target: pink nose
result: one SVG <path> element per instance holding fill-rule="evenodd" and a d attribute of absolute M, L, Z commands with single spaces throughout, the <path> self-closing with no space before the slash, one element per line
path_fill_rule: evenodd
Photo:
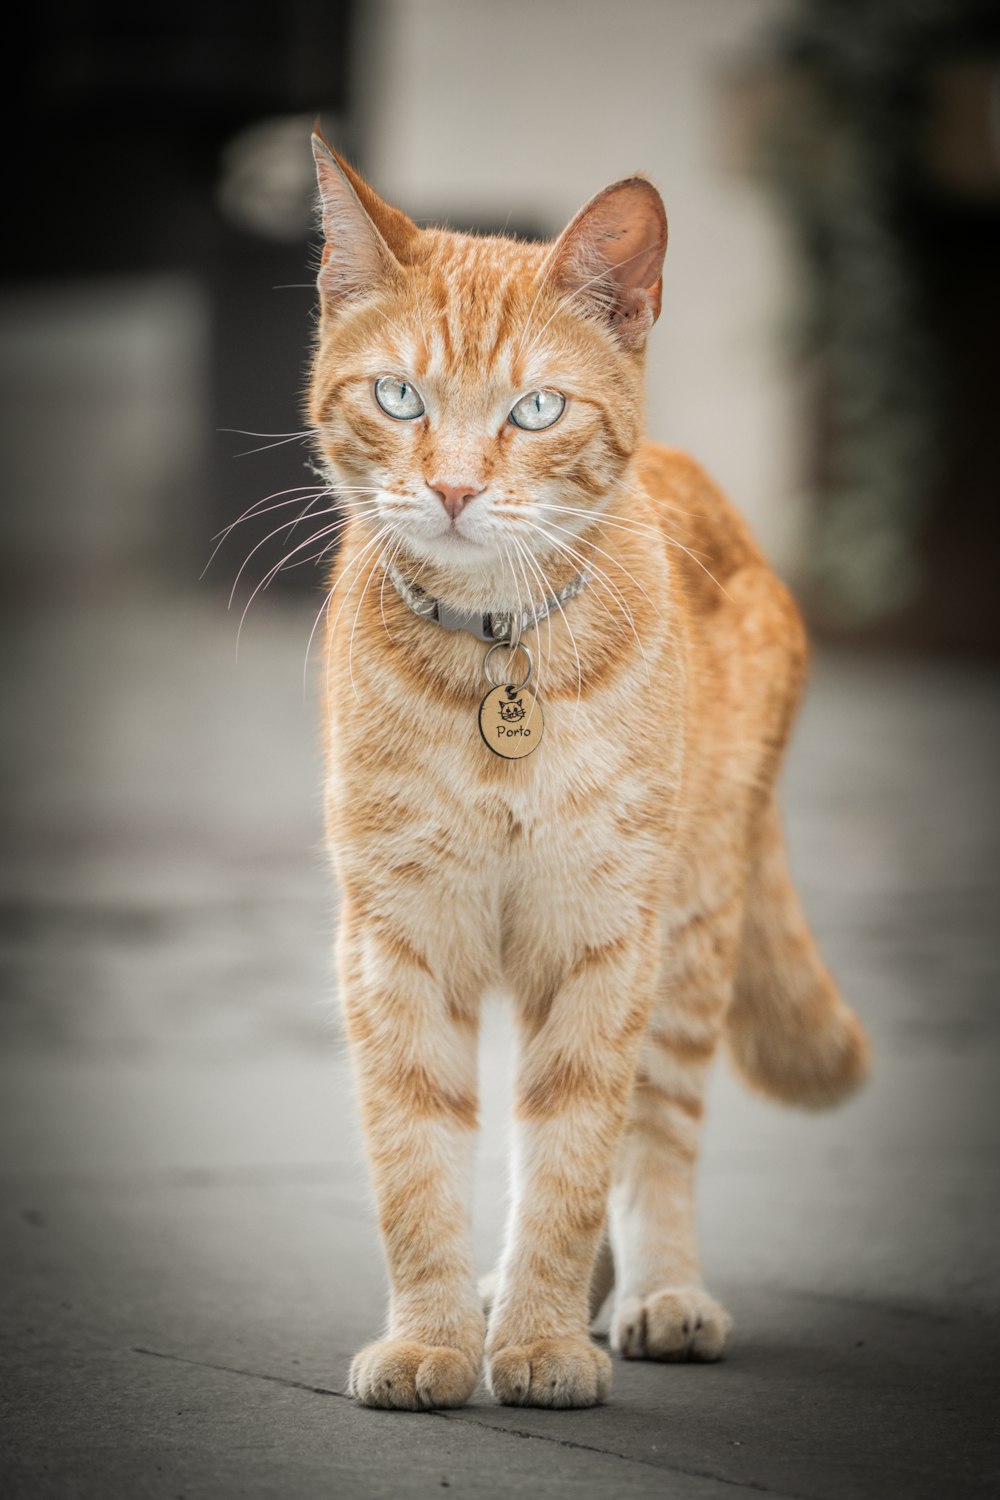
<path fill-rule="evenodd" d="M 482 492 L 484 487 L 471 484 L 450 485 L 436 480 L 430 486 L 439 497 L 449 517 L 454 520 L 470 500 Z"/>

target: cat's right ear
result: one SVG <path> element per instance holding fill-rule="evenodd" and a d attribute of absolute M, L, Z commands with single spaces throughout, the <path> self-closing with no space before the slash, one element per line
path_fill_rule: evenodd
<path fill-rule="evenodd" d="M 312 146 L 317 172 L 324 243 L 318 283 L 324 313 L 336 313 L 355 298 L 370 293 L 374 286 L 399 284 L 402 264 L 418 228 L 404 214 L 384 203 L 352 168 L 329 146 L 318 132 L 313 133 Z"/>

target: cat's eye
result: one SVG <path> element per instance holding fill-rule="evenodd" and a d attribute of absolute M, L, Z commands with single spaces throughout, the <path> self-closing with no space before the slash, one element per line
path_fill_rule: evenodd
<path fill-rule="evenodd" d="M 395 376 L 384 376 L 375 381 L 374 392 L 377 403 L 386 414 L 398 420 L 412 420 L 423 415 L 425 410 L 424 404 L 417 390 L 410 382 Z"/>
<path fill-rule="evenodd" d="M 566 406 L 566 398 L 559 393 L 551 390 L 536 390 L 525 395 L 515 404 L 509 415 L 510 421 L 516 426 L 525 430 L 536 431 L 551 427 L 558 420 Z"/>

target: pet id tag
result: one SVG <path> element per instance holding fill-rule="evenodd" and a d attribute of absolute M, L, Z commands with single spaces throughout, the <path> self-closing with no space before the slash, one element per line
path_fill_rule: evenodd
<path fill-rule="evenodd" d="M 482 700 L 479 709 L 479 727 L 482 738 L 491 751 L 504 759 L 520 759 L 531 753 L 540 743 L 544 729 L 541 704 L 528 687 L 534 672 L 533 658 L 525 645 L 498 641 L 488 650 L 484 659 L 484 672 L 491 687 Z M 527 659 L 528 667 L 527 673 L 520 683 L 496 682 L 491 671 L 491 657 L 501 648 L 513 654 L 520 649 Z"/>

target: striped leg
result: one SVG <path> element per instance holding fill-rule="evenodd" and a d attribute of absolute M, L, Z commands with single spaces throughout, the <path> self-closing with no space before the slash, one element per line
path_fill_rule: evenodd
<path fill-rule="evenodd" d="M 625 1118 L 638 1047 L 647 1016 L 654 960 L 632 943 L 618 941 L 584 951 L 568 969 L 542 1015 L 527 1008 L 521 1015 L 521 1060 L 515 1109 L 514 1192 L 509 1229 L 490 1318 L 487 1346 L 490 1385 L 497 1399 L 507 1404 L 564 1407 L 590 1406 L 605 1400 L 610 1386 L 611 1362 L 588 1338 L 588 1288 L 604 1225 L 614 1154 Z"/>
<path fill-rule="evenodd" d="M 718 1041 L 730 992 L 739 936 L 742 902 L 734 897 L 711 913 L 688 920 L 674 935 L 665 977 L 665 997 L 656 1004 L 641 1051 L 628 1123 L 616 1164 L 610 1202 L 616 1292 L 611 1334 L 612 1347 L 626 1357 L 671 1360 L 713 1360 L 720 1357 L 731 1326 L 729 1314 L 702 1288 L 694 1213 L 695 1174 L 706 1075 Z"/>
<path fill-rule="evenodd" d="M 390 1283 L 387 1337 L 363 1349 L 352 1362 L 349 1391 L 366 1405 L 415 1409 L 460 1405 L 469 1398 L 479 1378 L 485 1324 L 474 1284 L 470 1208 L 476 1117 L 476 1013 L 451 1004 L 425 960 L 396 932 L 370 924 L 341 931 L 341 962 L 344 1005 Z"/>

